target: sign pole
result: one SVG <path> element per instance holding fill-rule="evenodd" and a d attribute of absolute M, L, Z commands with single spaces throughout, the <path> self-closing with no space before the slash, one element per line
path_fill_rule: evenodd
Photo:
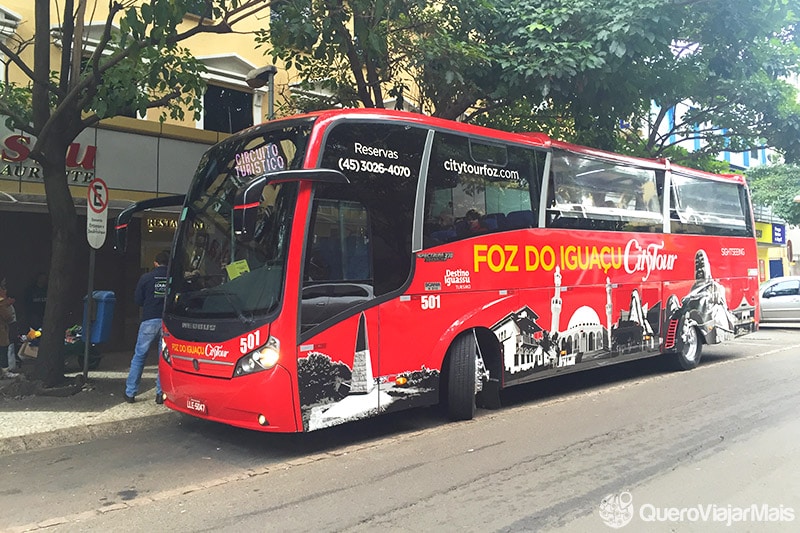
<path fill-rule="evenodd" d="M 93 282 L 95 270 L 95 256 L 96 252 L 94 247 L 90 247 L 89 264 L 88 284 L 87 307 L 87 311 L 83 326 L 84 351 L 83 362 L 83 371 L 84 383 L 88 377 L 89 349 L 91 334 L 91 328 L 94 302 L 93 295 Z"/>
<path fill-rule="evenodd" d="M 107 211 L 109 200 L 109 194 L 108 187 L 102 179 L 94 178 L 89 184 L 87 189 L 87 240 L 90 246 L 88 289 L 86 308 L 86 314 L 83 326 L 84 351 L 83 370 L 84 381 L 88 378 L 89 349 L 92 335 L 92 318 L 94 311 L 93 282 L 95 270 L 95 251 L 104 245 L 107 229 Z"/>

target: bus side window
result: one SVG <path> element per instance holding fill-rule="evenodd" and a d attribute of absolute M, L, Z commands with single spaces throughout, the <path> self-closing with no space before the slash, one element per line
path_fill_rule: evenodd
<path fill-rule="evenodd" d="M 423 246 L 428 247 L 485 234 L 537 226 L 541 187 L 546 157 L 544 153 L 532 148 L 486 141 L 463 135 L 437 133 L 434 139 L 427 178 L 425 206 L 426 222 L 423 228 Z M 475 169 L 488 169 L 477 174 Z"/>

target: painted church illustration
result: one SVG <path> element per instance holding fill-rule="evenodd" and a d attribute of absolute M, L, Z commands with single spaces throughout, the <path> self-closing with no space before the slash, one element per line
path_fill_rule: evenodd
<path fill-rule="evenodd" d="M 550 301 L 551 321 L 549 330 L 542 328 L 537 322 L 540 318 L 534 310 L 527 306 L 511 313 L 496 323 L 492 328 L 502 346 L 505 371 L 509 374 L 529 373 L 571 366 L 588 360 L 612 357 L 621 353 L 657 349 L 659 340 L 653 329 L 653 323 L 658 323 L 660 304 L 649 311 L 647 305 L 643 305 L 638 290 L 633 290 L 628 309 L 621 309 L 617 323 L 613 322 L 612 286 L 610 279 L 606 278 L 606 300 L 603 321 L 593 308 L 587 305 L 578 307 L 570 317 L 566 328 L 560 327 L 563 304 L 560 268 L 556 266 L 554 276 L 554 293 Z"/>

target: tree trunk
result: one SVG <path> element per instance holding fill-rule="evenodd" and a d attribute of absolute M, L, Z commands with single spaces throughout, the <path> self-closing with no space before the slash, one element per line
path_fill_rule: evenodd
<path fill-rule="evenodd" d="M 51 256 L 47 300 L 45 311 L 43 329 L 36 365 L 36 378 L 41 380 L 45 387 L 56 386 L 64 381 L 64 338 L 69 319 L 70 301 L 74 294 L 74 287 L 79 284 L 78 278 L 77 249 L 79 243 L 78 239 L 77 216 L 72 196 L 68 186 L 65 161 L 68 142 L 57 139 L 42 147 L 43 160 L 42 164 L 44 181 L 48 207 L 51 219 Z"/>

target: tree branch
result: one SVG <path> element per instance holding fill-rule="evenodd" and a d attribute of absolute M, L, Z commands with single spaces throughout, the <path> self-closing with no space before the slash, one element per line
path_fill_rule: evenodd
<path fill-rule="evenodd" d="M 62 94 L 68 91 L 71 69 L 71 60 L 73 48 L 73 39 L 77 14 L 73 13 L 74 5 L 74 0 L 65 0 L 64 11 L 64 21 L 61 27 L 61 35 L 62 45 L 60 61 L 60 70 L 59 89 Z"/>
<path fill-rule="evenodd" d="M 41 73 L 48 78 L 43 80 L 32 77 L 33 82 L 32 95 L 33 121 L 35 130 L 43 130 L 50 118 L 49 84 L 50 62 L 50 2 L 41 2 L 35 2 L 34 56 L 33 63 L 35 72 Z"/>
<path fill-rule="evenodd" d="M 249 0 L 238 7 L 226 12 L 220 22 L 213 24 L 205 24 L 206 18 L 201 16 L 196 25 L 181 33 L 177 33 L 172 37 L 166 40 L 167 44 L 175 44 L 195 35 L 202 33 L 211 33 L 222 34 L 231 32 L 234 24 L 245 18 L 261 11 L 272 5 L 272 0 Z"/>
<path fill-rule="evenodd" d="M 36 76 L 33 70 L 29 68 L 27 64 L 21 59 L 17 53 L 12 51 L 1 39 L 0 41 L 0 53 L 4 54 L 7 58 L 21 70 L 31 81 L 36 82 L 37 80 Z"/>
<path fill-rule="evenodd" d="M 149 109 L 161 107 L 168 104 L 172 100 L 180 96 L 181 92 L 176 89 L 167 94 L 149 102 L 146 107 Z M 81 123 L 84 128 L 92 126 L 96 124 L 102 120 L 95 112 L 82 119 Z M 132 109 L 128 109 L 128 111 L 133 111 Z"/>
<path fill-rule="evenodd" d="M 142 48 L 160 44 L 158 40 L 147 37 L 131 43 L 128 47 L 117 51 L 100 63 L 102 55 L 111 39 L 111 30 L 114 18 L 127 7 L 120 1 L 112 1 L 102 36 L 91 57 L 93 71 L 91 76 L 86 76 L 77 83 L 73 84 L 52 114 L 53 120 L 49 121 L 43 129 L 43 134 L 73 104 L 79 109 L 87 107 L 96 93 L 96 87 L 102 82 L 102 74 L 120 63 Z M 197 25 L 182 33 L 177 33 L 165 40 L 167 44 L 173 45 L 199 33 L 228 33 L 232 31 L 227 20 L 246 10 L 253 9 L 247 14 L 251 14 L 270 6 L 272 1 L 264 0 L 249 0 L 238 7 L 227 12 L 220 23 L 210 25 L 202 24 L 203 17 Z M 91 117 L 81 120 L 81 124 L 88 123 L 93 124 Z M 131 0 L 127 0 L 127 4 L 131 4 Z"/>
<path fill-rule="evenodd" d="M 272 7 L 273 0 L 250 0 L 235 10 L 226 15 L 225 17 L 227 25 L 231 27 L 241 21 L 263 10 L 268 7 Z"/>
<path fill-rule="evenodd" d="M 0 99 L 0 114 L 10 117 L 14 122 L 15 127 L 31 135 L 36 136 L 37 132 L 31 126 L 23 115 L 19 114 L 16 109 L 8 106 Z"/>

